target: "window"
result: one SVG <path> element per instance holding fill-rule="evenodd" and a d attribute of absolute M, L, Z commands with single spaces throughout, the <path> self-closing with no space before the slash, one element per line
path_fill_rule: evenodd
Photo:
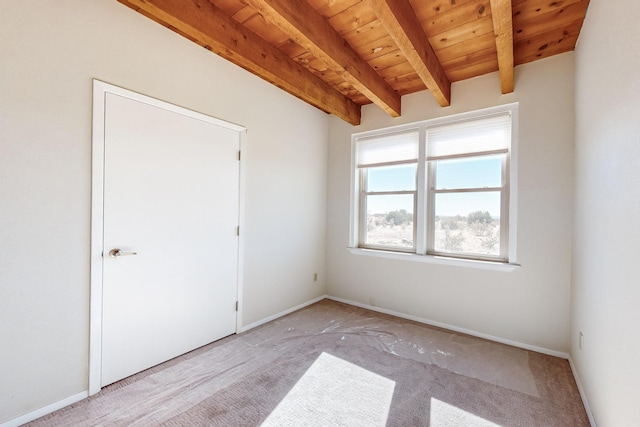
<path fill-rule="evenodd" d="M 515 147 L 513 135 L 517 108 L 515 104 L 448 118 L 432 120 L 397 128 L 353 135 L 354 155 L 353 171 L 354 182 L 352 224 L 353 247 L 445 257 L 502 262 L 514 262 L 514 213 L 511 208 L 515 195 L 509 190 L 515 174 L 511 156 Z"/>
<path fill-rule="evenodd" d="M 357 153 L 360 187 L 359 202 L 360 209 L 359 216 L 359 240 L 364 247 L 414 252 L 416 248 L 415 243 L 416 228 L 413 219 L 416 210 L 418 143 L 418 131 L 410 131 L 397 134 L 385 135 L 368 139 L 364 138 L 359 140 Z"/>

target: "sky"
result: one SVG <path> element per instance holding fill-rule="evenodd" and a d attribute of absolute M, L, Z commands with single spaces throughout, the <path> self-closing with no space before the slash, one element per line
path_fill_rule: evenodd
<path fill-rule="evenodd" d="M 442 160 L 438 161 L 436 176 L 437 189 L 501 187 L 501 169 L 502 155 L 487 156 L 463 159 Z M 500 192 L 480 192 L 474 193 L 437 194 L 435 202 L 437 216 L 453 216 L 458 215 L 465 216 L 474 211 L 488 211 L 494 217 L 500 217 Z M 388 191 L 415 190 L 416 182 L 416 164 L 403 165 L 374 168 L 369 169 L 368 186 L 368 191 Z M 367 209 L 370 214 L 387 213 L 391 211 L 404 209 L 413 214 L 413 195 L 381 195 L 379 196 L 369 196 Z"/>

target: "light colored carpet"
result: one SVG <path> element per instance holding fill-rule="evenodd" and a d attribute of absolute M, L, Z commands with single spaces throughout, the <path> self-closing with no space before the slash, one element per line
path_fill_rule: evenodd
<path fill-rule="evenodd" d="M 567 361 L 560 359 L 444 330 L 330 301 L 324 301 L 243 334 L 229 337 L 107 387 L 97 395 L 32 422 L 31 426 L 227 426 L 291 425 L 363 425 L 411 426 L 589 426 L 588 420 Z M 366 411 L 372 419 L 360 424 Z"/>
<path fill-rule="evenodd" d="M 395 386 L 395 382 L 348 362 L 323 352 L 267 418 L 261 426 L 268 427 L 328 426 L 352 426 L 381 427 L 385 426 Z"/>
<path fill-rule="evenodd" d="M 446 403 L 432 397 L 431 400 L 430 425 L 433 427 L 499 427 L 498 425 L 462 410 L 452 405 Z"/>

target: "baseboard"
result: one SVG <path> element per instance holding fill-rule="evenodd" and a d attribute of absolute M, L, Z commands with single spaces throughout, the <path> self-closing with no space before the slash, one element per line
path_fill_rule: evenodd
<path fill-rule="evenodd" d="M 597 427 L 594 417 L 592 412 L 585 392 L 576 367 L 570 355 L 568 360 L 579 392 L 589 420 L 591 427 Z"/>
<path fill-rule="evenodd" d="M 337 297 L 327 295 L 326 298 L 339 302 L 394 316 L 449 330 L 481 338 L 500 343 L 540 353 L 569 360 L 569 354 L 562 352 L 519 342 L 482 333 L 472 330 L 466 329 L 420 317 L 406 314 L 394 311 Z"/>
<path fill-rule="evenodd" d="M 85 392 L 78 393 L 67 398 L 18 417 L 14 419 L 0 424 L 0 427 L 15 427 L 20 426 L 43 416 L 63 408 L 88 397 L 88 391 L 83 391 Z"/>
<path fill-rule="evenodd" d="M 329 298 L 325 295 L 321 296 L 313 299 L 298 305 L 292 308 L 283 311 L 258 321 L 245 326 L 242 326 L 239 330 L 239 332 L 245 332 L 256 327 L 264 324 L 296 311 L 318 302 L 324 299 Z"/>

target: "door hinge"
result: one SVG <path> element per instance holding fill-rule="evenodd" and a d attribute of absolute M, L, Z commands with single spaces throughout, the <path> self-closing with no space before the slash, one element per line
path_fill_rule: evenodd
<path fill-rule="evenodd" d="M 236 231 L 237 236 L 241 235 L 240 234 L 240 228 L 241 227 L 237 226 Z"/>
<path fill-rule="evenodd" d="M 235 309 L 236 313 L 238 311 L 239 303 L 240 302 L 236 301 L 235 305 Z"/>
<path fill-rule="evenodd" d="M 242 160 L 241 159 L 241 151 L 238 151 L 238 161 Z"/>

